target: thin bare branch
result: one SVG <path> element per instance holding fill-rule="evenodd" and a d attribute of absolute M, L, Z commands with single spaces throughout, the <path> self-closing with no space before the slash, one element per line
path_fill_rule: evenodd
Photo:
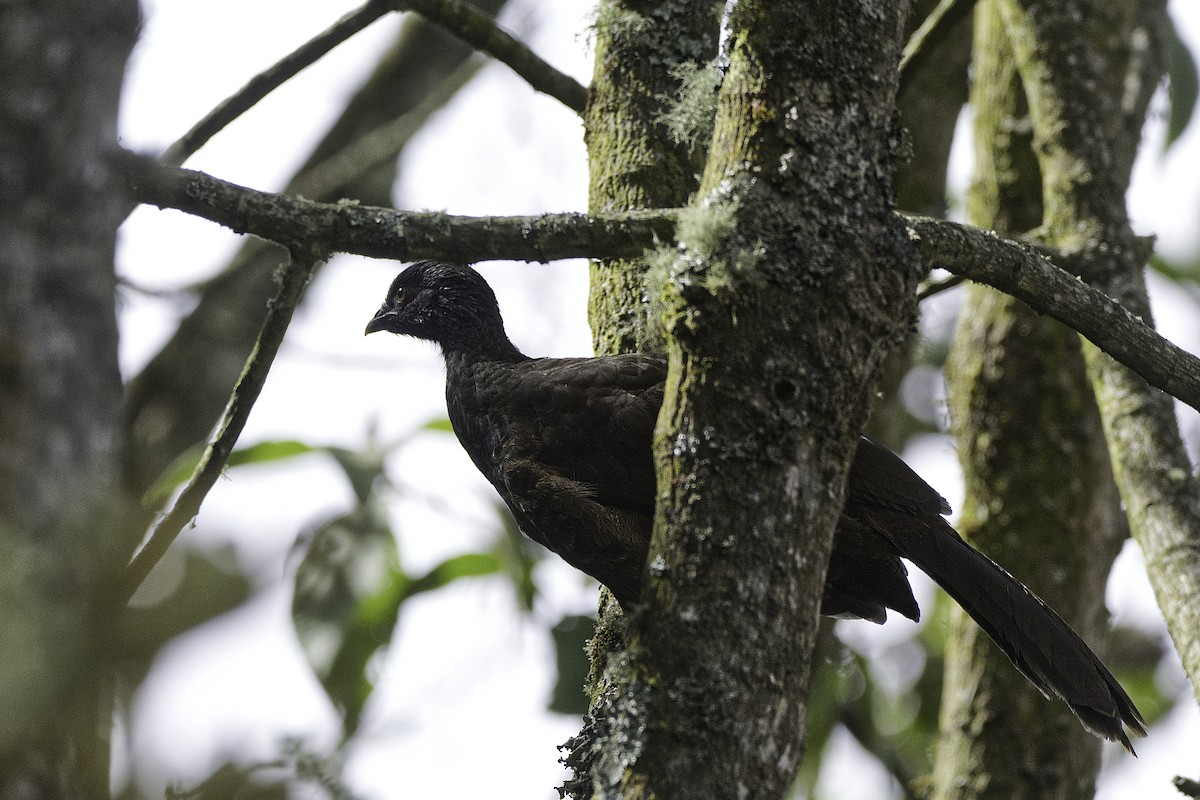
<path fill-rule="evenodd" d="M 170 511 L 155 525 L 142 549 L 135 555 L 121 579 L 119 588 L 121 605 L 128 601 L 185 526 L 198 514 L 201 504 L 222 472 L 263 386 L 295 310 L 314 271 L 323 258 L 311 250 L 305 250 L 293 249 L 291 260 L 282 273 L 278 292 L 269 305 L 256 343 L 231 394 L 228 404 L 212 438 L 190 478 Z"/>
<path fill-rule="evenodd" d="M 923 60 L 926 60 L 932 49 L 933 42 L 958 21 L 972 12 L 975 5 L 975 0 L 942 0 L 913 33 L 906 44 L 899 63 L 899 70 L 902 83 L 909 73 L 919 68 Z"/>
<path fill-rule="evenodd" d="M 398 10 L 411 10 L 467 43 L 510 67 L 534 89 L 555 98 L 577 113 L 582 114 L 586 105 L 588 89 L 570 76 L 558 70 L 536 55 L 532 50 L 499 27 L 493 19 L 472 6 L 458 0 L 395 0 L 394 7 Z"/>
<path fill-rule="evenodd" d="M 173 166 L 181 165 L 222 129 L 292 77 L 318 60 L 335 47 L 391 11 L 391 4 L 385 0 L 371 0 L 361 8 L 347 15 L 326 30 L 250 80 L 247 84 L 212 110 L 179 139 L 170 145 L 160 156 L 160 162 Z"/>
<path fill-rule="evenodd" d="M 362 205 L 353 202 L 319 203 L 288 195 L 263 192 L 232 184 L 195 171 L 166 167 L 152 160 L 126 153 L 121 163 L 139 201 L 157 206 L 181 210 L 224 225 L 240 233 L 248 233 L 287 245 L 301 243 L 330 251 L 401 260 L 437 258 L 461 262 L 508 259 L 542 262 L 566 258 L 600 256 L 629 258 L 639 256 L 657 241 L 673 241 L 677 210 L 635 212 L 607 215 L 566 213 L 519 217 L 469 217 L 427 212 L 412 212 Z"/>
<path fill-rule="evenodd" d="M 326 159 L 297 175 L 287 190 L 292 194 L 311 198 L 338 197 L 337 190 L 388 161 L 396 159 L 396 155 L 422 127 L 433 113 L 444 106 L 478 71 L 485 58 L 473 56 L 464 61 L 458 68 L 445 77 L 411 110 L 385 122 L 354 140 Z"/>

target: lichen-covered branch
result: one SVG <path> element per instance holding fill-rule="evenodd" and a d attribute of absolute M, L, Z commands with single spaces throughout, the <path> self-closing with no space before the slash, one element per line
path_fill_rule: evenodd
<path fill-rule="evenodd" d="M 729 63 L 718 94 L 714 129 L 697 197 L 680 222 L 680 251 L 656 258 L 650 283 L 666 334 L 670 366 L 655 444 L 659 492 L 642 612 L 630 619 L 634 670 L 618 703 L 626 726 L 611 737 L 610 788 L 602 797 L 783 797 L 804 753 L 805 698 L 817 629 L 817 610 L 846 471 L 883 358 L 911 325 L 920 270 L 916 250 L 890 205 L 901 12 L 898 5 L 777 3 L 769 0 L 739 0 L 729 13 Z"/>
<path fill-rule="evenodd" d="M 950 412 L 965 488 L 957 530 L 985 553 L 996 559 L 1054 608 L 1085 639 L 1101 649 L 1109 626 L 1104 589 L 1113 562 L 1129 532 L 1112 475 L 1100 418 L 1086 373 L 1079 334 L 1010 295 L 977 283 L 969 285 L 945 367 Z M 1047 800 L 1093 796 L 1102 743 L 1081 728 L 1065 705 L 1049 703 L 1001 658 L 976 624 L 954 608 L 946 641 L 944 681 L 930 797 L 934 800 Z M 1041 175 L 1030 141 L 1027 109 L 1006 33 L 994 0 L 980 0 L 976 7 L 971 96 L 976 162 L 966 205 L 971 223 L 1016 237 L 1039 227 L 1043 218 Z M 1085 286 L 1061 268 L 1053 268 L 1051 277 Z"/>
<path fill-rule="evenodd" d="M 1168 341 L 1118 301 L 1053 264 L 1032 245 L 968 225 L 920 217 L 906 217 L 928 264 L 991 286 L 1024 301 L 1034 309 L 1060 321 L 1084 335 L 1098 347 L 1143 377 L 1149 384 L 1200 410 L 1200 359 Z"/>
<path fill-rule="evenodd" d="M 658 243 L 673 241 L 680 211 L 673 208 L 598 215 L 564 213 L 525 217 L 474 217 L 407 211 L 348 203 L 318 203 L 284 194 L 262 192 L 220 180 L 200 172 L 164 167 L 149 159 L 130 155 L 121 159 L 139 201 L 185 211 L 243 232 L 283 244 L 304 243 L 338 252 L 401 260 L 436 258 L 465 262 L 506 259 L 544 262 L 573 257 L 632 258 Z M 966 225 L 923 217 L 903 215 L 927 264 L 997 288 L 1073 328 L 1156 387 L 1200 409 L 1200 360 L 1165 339 L 1117 301 L 1054 265 L 1035 246 Z"/>
<path fill-rule="evenodd" d="M 676 211 L 594 215 L 571 213 L 548 214 L 532 217 L 469 217 L 427 212 L 412 212 L 362 205 L 355 202 L 319 203 L 285 194 L 263 192 L 232 184 L 195 171 L 163 167 L 150 159 L 127 155 L 121 159 L 138 200 L 165 208 L 173 208 L 211 220 L 240 233 L 248 233 L 283 244 L 301 243 L 331 251 L 402 260 L 430 257 L 466 263 L 500 258 L 542 262 L 606 253 L 616 257 L 635 257 L 660 239 L 669 241 L 673 235 Z"/>

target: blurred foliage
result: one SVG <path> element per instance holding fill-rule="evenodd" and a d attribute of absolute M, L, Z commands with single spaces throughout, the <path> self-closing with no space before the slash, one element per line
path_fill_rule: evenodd
<path fill-rule="evenodd" d="M 230 762 L 222 765 L 203 781 L 192 788 L 168 787 L 164 800 L 286 800 L 290 798 L 303 797 L 313 800 L 360 800 L 342 784 L 340 757 L 317 753 L 309 749 L 302 740 L 286 739 L 279 744 L 280 758 L 267 762 L 261 762 L 247 765 Z M 120 800 L 135 800 L 140 796 L 131 788 L 116 797 Z"/>
<path fill-rule="evenodd" d="M 1159 671 L 1165 659 L 1173 656 L 1171 646 L 1164 638 L 1129 626 L 1119 626 L 1110 631 L 1106 656 L 1106 661 L 1145 719 L 1147 726 L 1151 726 L 1166 716 L 1180 699 L 1178 692 L 1172 692 L 1159 681 Z"/>
<path fill-rule="evenodd" d="M 521 609 L 531 610 L 536 589 L 532 578 L 534 554 L 502 507 L 496 504 L 498 531 L 489 550 L 453 555 L 420 575 L 404 569 L 387 511 L 387 494 L 396 490 L 384 471 L 387 458 L 411 439 L 411 434 L 383 447 L 370 435 L 366 446 L 357 452 L 335 447 L 275 447 L 277 459 L 305 452 L 323 452 L 332 456 L 354 491 L 356 506 L 320 524 L 297 543 L 304 553 L 295 573 L 292 612 L 296 632 L 310 664 L 343 721 L 343 742 L 348 741 L 357 731 L 366 704 L 374 688 L 373 672 L 393 638 L 403 603 L 421 594 L 441 589 L 461 579 L 496 574 L 509 578 Z M 440 419 L 424 425 L 413 433 L 451 431 L 447 421 Z"/>
<path fill-rule="evenodd" d="M 907 796 L 915 796 L 924 776 L 932 768 L 931 744 L 936 738 L 944 653 L 945 617 L 951 604 L 940 594 L 932 609 L 927 609 L 927 620 L 914 639 L 901 641 L 869 656 L 853 649 L 837 636 L 833 620 L 824 621 L 816 670 L 810 694 L 806 757 L 797 776 L 797 796 L 813 796 L 826 749 L 836 729 L 844 729 L 889 772 Z"/>
<path fill-rule="evenodd" d="M 554 712 L 581 716 L 588 710 L 588 700 L 584 688 L 589 668 L 586 650 L 587 643 L 593 633 L 596 620 L 592 615 L 568 615 L 560 619 L 551 629 L 556 655 L 557 677 L 548 708 Z"/>
<path fill-rule="evenodd" d="M 1180 37 L 1173 20 L 1168 16 L 1166 46 L 1166 64 L 1169 87 L 1170 108 L 1167 123 L 1167 131 L 1164 145 L 1167 149 L 1178 140 L 1192 120 L 1200 84 L 1197 74 L 1197 65 L 1194 57 Z"/>
<path fill-rule="evenodd" d="M 843 729 L 890 774 L 906 799 L 927 795 L 927 777 L 932 767 L 932 745 L 936 741 L 943 677 L 946 639 L 953 602 L 939 589 L 915 637 L 868 654 L 858 652 L 838 637 L 834 620 L 824 620 L 818 648 L 817 669 L 810 694 L 806 753 L 794 790 L 795 797 L 814 797 L 826 749 L 836 729 Z M 1178 700 L 1179 692 L 1165 691 L 1156 676 L 1162 661 L 1169 656 L 1169 648 L 1161 638 L 1126 626 L 1112 631 L 1106 661 L 1151 725 L 1168 714 Z"/>
<path fill-rule="evenodd" d="M 143 497 L 143 504 L 149 507 L 159 506 L 187 481 L 199 463 L 207 443 L 200 442 L 177 457 L 149 488 Z M 227 462 L 227 468 L 248 464 L 275 461 L 311 452 L 317 448 L 295 440 L 277 441 L 264 441 L 232 452 Z"/>
<path fill-rule="evenodd" d="M 1200 283 L 1200 257 L 1195 257 L 1189 260 L 1183 261 L 1168 258 L 1156 252 L 1151 258 L 1150 263 L 1151 268 L 1161 275 L 1174 282 L 1182 285 L 1186 289 L 1190 289 L 1189 294 L 1194 300 L 1200 300 L 1197 295 L 1196 284 Z"/>
<path fill-rule="evenodd" d="M 116 633 L 113 658 L 123 686 L 133 689 L 142 682 L 156 655 L 166 643 L 186 632 L 242 605 L 253 594 L 250 578 L 239 571 L 231 547 L 212 553 L 180 549 L 174 550 L 157 566 L 121 617 Z"/>
<path fill-rule="evenodd" d="M 343 720 L 342 747 L 357 733 L 380 661 L 393 638 L 403 604 L 418 595 L 444 588 L 461 579 L 489 575 L 503 576 L 512 587 L 519 611 L 531 612 L 537 594 L 533 568 L 545 552 L 522 535 L 504 505 L 494 501 L 494 534 L 488 550 L 452 555 L 428 570 L 415 574 L 404 568 L 388 512 L 388 500 L 404 491 L 386 476 L 385 461 L 420 433 L 450 434 L 449 421 L 440 417 L 384 445 L 369 430 L 365 446 L 356 450 L 289 440 L 263 441 L 234 451 L 229 466 L 278 463 L 301 455 L 324 455 L 335 463 L 352 490 L 354 505 L 299 534 L 295 549 L 301 554 L 294 574 L 292 616 L 299 642 L 313 670 Z M 144 679 L 156 653 L 172 638 L 244 603 L 252 594 L 251 579 L 239 571 L 231 550 L 212 554 L 173 550 L 153 572 L 127 612 L 120 630 L 119 646 L 124 704 Z M 263 764 L 225 764 L 196 788 L 173 793 L 178 798 L 240 797 L 257 798 L 288 797 L 287 787 L 303 783 L 323 786 L 319 797 L 349 798 L 340 786 L 338 757 L 312 754 L 295 742 L 287 742 L 282 760 Z M 161 504 L 188 478 L 201 452 L 200 448 L 177 459 L 147 494 L 147 503 Z M 565 648 L 559 662 L 573 680 L 577 707 L 582 699 L 582 675 L 587 669 L 582 646 L 592 623 L 586 616 L 574 624 L 576 646 Z M 440 513 L 455 513 L 437 498 L 423 498 Z"/>

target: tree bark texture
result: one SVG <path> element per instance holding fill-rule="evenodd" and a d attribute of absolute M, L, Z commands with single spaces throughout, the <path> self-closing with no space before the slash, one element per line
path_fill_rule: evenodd
<path fill-rule="evenodd" d="M 656 447 L 660 492 L 644 611 L 629 618 L 629 648 L 609 671 L 613 683 L 595 797 L 781 797 L 787 791 L 803 753 L 804 706 L 820 596 L 833 527 L 840 513 L 845 473 L 882 360 L 912 324 L 920 268 L 903 226 L 892 212 L 891 178 L 897 141 L 894 119 L 897 65 L 902 12 L 842 2 L 818 11 L 806 4 L 742 1 L 729 19 L 729 63 L 719 95 L 716 124 L 698 200 L 680 225 L 680 256 L 656 260 L 652 280 L 668 336 L 671 371 Z"/>
<path fill-rule="evenodd" d="M 666 4 L 641 0 L 603 0 L 598 6 L 595 29 L 595 67 L 584 119 L 590 171 L 589 210 L 592 214 L 684 206 L 699 184 L 689 147 L 671 139 L 662 118 L 681 89 L 676 70 L 684 65 L 704 65 L 716 57 L 721 4 L 710 0 L 695 0 Z M 623 617 L 607 591 L 603 591 L 596 633 L 589 644 L 590 671 L 586 688 L 592 704 L 583 732 L 568 743 L 570 753 L 564 760 L 576 774 L 563 786 L 573 797 L 584 798 L 612 791 L 621 768 L 621 753 L 611 757 L 605 747 L 626 722 L 612 705 L 629 666 Z M 596 353 L 664 352 L 660 325 L 652 323 L 653 307 L 647 302 L 644 259 L 606 259 L 592 263 L 589 314 Z"/>
<path fill-rule="evenodd" d="M 121 387 L 117 364 L 114 253 L 116 228 L 129 201 L 111 160 L 116 148 L 116 113 L 125 63 L 135 37 L 138 10 L 133 0 L 36 2 L 7 3 L 0 19 L 0 227 L 0 487 L 0 797 L 63 797 L 81 795 L 98 786 L 107 791 L 102 765 L 91 763 L 97 729 L 70 730 L 74 719 L 96 719 L 92 678 L 103 636 L 95 612 L 121 558 L 112 536 L 120 509 L 117 475 Z"/>
<path fill-rule="evenodd" d="M 1084 278 L 1150 324 L 1151 318 L 1145 282 L 1124 205 L 1124 187 L 1132 157 L 1127 152 L 1134 128 L 1123 119 L 1139 110 L 1107 81 L 1153 82 L 1161 67 L 1157 61 L 1164 3 L 1048 2 L 1006 0 L 1001 6 L 1029 103 L 1047 210 L 1044 225 L 1051 245 L 1085 256 Z M 1115 476 L 1126 507 L 1132 533 L 1143 550 L 1151 582 L 1195 694 L 1200 698 L 1200 490 L 1181 441 L 1170 397 L 1148 387 L 1145 381 L 1090 345 L 1085 345 L 1089 374 L 1099 402 Z M 1123 18 L 1137 37 L 1104 36 L 1106 23 Z M 1124 71 L 1111 66 L 1123 51 L 1131 56 Z M 1137 52 L 1126 42 L 1149 38 L 1149 47 Z"/>
<path fill-rule="evenodd" d="M 704 65 L 715 59 L 722 3 L 706 0 L 664 3 L 647 0 L 606 0 L 599 4 L 595 29 L 595 67 L 585 119 L 585 133 L 590 165 L 589 211 L 594 214 L 645 208 L 675 208 L 685 206 L 698 185 L 698 168 L 687 143 L 674 141 L 663 119 L 682 86 L 676 70 L 686 65 Z M 665 352 L 660 326 L 650 322 L 653 304 L 647 302 L 644 263 L 637 259 L 606 259 L 593 263 L 589 314 L 597 353 L 638 352 Z"/>

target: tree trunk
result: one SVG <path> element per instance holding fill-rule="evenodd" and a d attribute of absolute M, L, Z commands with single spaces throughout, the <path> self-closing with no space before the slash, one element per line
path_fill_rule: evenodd
<path fill-rule="evenodd" d="M 972 285 L 948 363 L 952 414 L 967 490 L 960 531 L 1030 586 L 1094 646 L 1102 642 L 1107 623 L 1104 602 L 1106 578 L 1127 531 L 1108 461 L 1097 408 L 1087 382 L 1078 335 L 989 287 Z M 947 669 L 935 771 L 934 798 L 1080 798 L 1093 796 L 1101 743 L 1081 729 L 1065 705 L 1048 702 L 1000 656 L 975 624 L 957 609 L 947 639 Z M 1031 145 L 1026 107 L 996 2 L 977 5 L 973 98 L 976 115 L 976 178 L 968 204 L 971 223 L 1006 233 L 1023 233 L 1041 224 L 1041 179 Z"/>
<path fill-rule="evenodd" d="M 595 30 L 595 68 L 584 121 L 590 168 L 589 211 L 595 213 L 643 208 L 682 207 L 699 186 L 687 144 L 673 141 L 662 121 L 682 87 L 676 72 L 683 65 L 703 66 L 716 57 L 720 4 L 707 0 L 665 5 L 644 0 L 603 0 L 598 6 Z M 646 298 L 646 267 L 644 261 L 611 259 L 592 263 L 589 315 L 596 353 L 665 352 L 660 326 L 652 326 Z M 564 760 L 575 774 L 563 787 L 575 798 L 590 798 L 599 787 L 592 783 L 604 754 L 603 733 L 609 725 L 607 700 L 614 691 L 609 665 L 619 671 L 625 660 L 624 624 L 619 607 L 604 590 L 596 632 L 588 646 L 590 669 L 586 690 L 593 703 L 583 732 L 568 743 L 570 752 Z"/>
<path fill-rule="evenodd" d="M 125 62 L 134 41 L 138 12 L 133 0 L 35 2 L 10 3 L 0 15 L 0 38 L 6 43 L 0 65 L 0 217 L 0 399 L 0 719 L 0 797 L 46 797 L 101 796 L 107 792 L 107 756 L 96 737 L 98 700 L 93 682 L 105 633 L 96 612 L 122 555 L 113 537 L 121 503 L 117 479 L 121 385 L 117 364 L 114 253 L 116 228 L 129 202 L 111 162 L 116 146 L 116 115 Z"/>
<path fill-rule="evenodd" d="M 680 67 L 702 68 L 716 57 L 721 3 L 705 0 L 668 4 L 643 0 L 604 0 L 597 9 L 595 67 L 585 119 L 590 171 L 589 212 L 602 213 L 645 208 L 682 208 L 698 187 L 698 172 L 687 143 L 674 140 L 664 120 L 681 91 Z M 651 306 L 646 302 L 645 265 L 641 261 L 614 259 L 594 262 L 589 311 L 597 353 L 665 352 L 660 326 L 650 324 Z"/>
<path fill-rule="evenodd" d="M 1163 3 L 1040 2 L 1008 0 L 1001 4 L 1017 64 L 1029 101 L 1035 145 L 1041 167 L 1047 212 L 1044 227 L 1049 245 L 1076 256 L 1084 278 L 1149 324 L 1152 320 L 1142 271 L 1146 255 L 1130 228 L 1123 200 L 1132 156 L 1129 150 L 1140 124 L 1139 105 L 1123 103 L 1129 93 L 1113 90 L 1120 79 L 1146 89 L 1160 73 Z M 1084 344 L 1089 373 L 1100 406 L 1113 468 L 1134 536 L 1144 551 L 1149 577 L 1196 696 L 1200 697 L 1200 492 L 1182 444 L 1170 397 L 1149 387 L 1144 380 L 1091 345 Z M 1150 47 L 1134 50 L 1130 36 L 1106 34 L 1114 20 L 1150 39 Z M 1127 70 L 1114 66 L 1124 53 Z M 1139 125 L 1125 121 L 1132 115 Z"/>
<path fill-rule="evenodd" d="M 728 68 L 719 94 L 716 124 L 699 198 L 679 228 L 683 254 L 659 253 L 650 276 L 668 337 L 671 373 L 656 447 L 661 487 L 645 609 L 629 619 L 629 646 L 609 668 L 610 685 L 594 715 L 601 754 L 592 772 L 595 797 L 780 797 L 787 791 L 803 752 L 804 700 L 830 538 L 840 511 L 845 473 L 882 360 L 911 324 L 920 265 L 892 210 L 890 179 L 894 166 L 896 67 L 902 21 L 898 8 L 873 16 L 856 3 L 817 11 L 807 5 L 742 1 L 732 10 Z"/>

